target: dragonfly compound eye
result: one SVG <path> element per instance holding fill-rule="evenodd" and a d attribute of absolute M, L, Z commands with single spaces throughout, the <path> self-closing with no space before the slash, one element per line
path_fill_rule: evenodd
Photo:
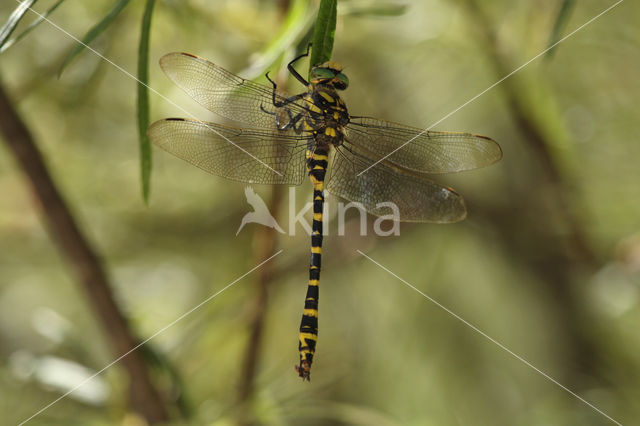
<path fill-rule="evenodd" d="M 311 82 L 315 84 L 322 83 L 334 79 L 336 75 L 335 71 L 331 69 L 322 67 L 314 67 L 311 71 L 310 76 Z"/>
<path fill-rule="evenodd" d="M 336 75 L 333 83 L 336 88 L 337 89 L 341 90 L 345 90 L 348 86 L 349 84 L 349 80 L 347 76 L 341 72 Z"/>

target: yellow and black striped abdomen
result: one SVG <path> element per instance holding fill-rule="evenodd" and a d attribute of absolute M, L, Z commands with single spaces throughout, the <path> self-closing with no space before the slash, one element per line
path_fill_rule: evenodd
<path fill-rule="evenodd" d="M 318 147 L 307 152 L 307 167 L 313 186 L 313 216 L 311 242 L 311 251 L 309 275 L 309 279 L 303 314 L 300 327 L 299 341 L 300 363 L 297 369 L 300 377 L 309 381 L 310 370 L 314 355 L 318 336 L 318 313 L 319 285 L 321 265 L 321 257 L 323 229 L 324 183 L 328 161 L 328 149 Z"/>
<path fill-rule="evenodd" d="M 344 139 L 344 127 L 349 121 L 348 113 L 345 105 L 335 89 L 331 86 L 318 84 L 310 86 L 310 91 L 303 97 L 307 111 L 303 124 L 303 130 L 310 134 L 307 156 L 307 168 L 313 187 L 313 214 L 309 279 L 303 314 L 300 327 L 299 342 L 300 364 L 296 367 L 300 377 L 309 381 L 311 367 L 318 337 L 318 305 L 323 229 L 324 184 L 328 163 L 328 154 L 332 146 L 339 146 Z"/>

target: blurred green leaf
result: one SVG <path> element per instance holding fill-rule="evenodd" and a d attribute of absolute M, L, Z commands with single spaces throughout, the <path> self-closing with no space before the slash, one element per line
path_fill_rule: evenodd
<path fill-rule="evenodd" d="M 285 50 L 290 48 L 294 42 L 302 37 L 301 34 L 306 33 L 311 27 L 313 15 L 309 11 L 309 2 L 306 0 L 294 0 L 288 8 L 283 23 L 279 32 L 267 45 L 260 55 L 253 62 L 248 68 L 239 73 L 247 78 L 252 79 L 262 75 L 266 69 L 270 67 Z M 308 42 L 303 45 L 306 48 Z"/>
<path fill-rule="evenodd" d="M 376 1 L 369 1 L 365 3 L 359 2 L 348 2 L 341 6 L 341 15 L 360 16 L 398 16 L 403 15 L 407 10 L 410 4 L 406 3 L 390 2 L 384 3 Z"/>
<path fill-rule="evenodd" d="M 152 163 L 150 142 L 146 132 L 149 125 L 149 101 L 148 84 L 149 62 L 149 43 L 150 37 L 151 21 L 155 0 L 147 0 L 145 6 L 142 22 L 138 56 L 138 97 L 137 101 L 138 109 L 138 121 L 142 193 L 145 203 L 148 203 L 150 191 L 150 178 Z"/>
<path fill-rule="evenodd" d="M 26 36 L 29 32 L 36 28 L 39 24 L 46 20 L 46 18 L 62 4 L 66 0 L 59 0 L 46 11 L 38 16 L 27 28 L 14 38 L 9 40 L 3 45 L 0 42 L 0 54 Z"/>
<path fill-rule="evenodd" d="M 548 42 L 546 46 L 550 47 L 557 43 L 561 36 L 568 22 L 572 12 L 575 4 L 575 0 L 564 0 L 558 12 L 553 29 Z M 549 50 L 545 55 L 545 59 L 550 60 L 554 54 L 557 49 L 554 48 Z"/>
<path fill-rule="evenodd" d="M 127 6 L 130 0 L 120 0 L 116 5 L 101 21 L 88 31 L 86 35 L 82 38 L 81 43 L 76 44 L 73 49 L 64 61 L 60 68 L 59 75 L 60 76 L 64 70 L 75 57 L 83 51 L 88 44 L 89 44 L 109 26 L 123 9 Z"/>
<path fill-rule="evenodd" d="M 28 10 L 35 4 L 37 0 L 26 0 L 19 4 L 18 6 L 10 16 L 6 23 L 0 29 L 0 48 L 4 46 L 9 37 L 15 29 L 18 24 Z"/>
<path fill-rule="evenodd" d="M 301 52 L 306 50 L 309 45 L 312 41 L 314 32 L 314 27 L 313 25 L 309 25 L 305 33 L 299 40 L 295 47 L 295 52 Z"/>
<path fill-rule="evenodd" d="M 310 67 L 324 62 L 330 60 L 333 46 L 335 33 L 337 12 L 337 0 L 322 0 L 319 8 L 314 30 L 313 43 L 313 47 L 310 60 Z"/>

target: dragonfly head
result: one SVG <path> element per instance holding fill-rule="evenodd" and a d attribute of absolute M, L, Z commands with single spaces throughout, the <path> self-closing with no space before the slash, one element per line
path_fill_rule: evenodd
<path fill-rule="evenodd" d="M 322 84 L 329 85 L 338 90 L 345 90 L 349 84 L 349 80 L 347 76 L 342 73 L 342 66 L 336 62 L 328 61 L 313 67 L 310 73 L 310 83 L 313 85 Z"/>

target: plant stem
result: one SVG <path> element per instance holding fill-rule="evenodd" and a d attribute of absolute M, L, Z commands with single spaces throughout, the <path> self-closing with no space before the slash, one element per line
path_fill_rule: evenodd
<path fill-rule="evenodd" d="M 264 327 L 264 320 L 267 310 L 269 286 L 273 280 L 274 268 L 273 263 L 266 263 L 258 272 L 258 278 L 254 299 L 250 302 L 248 326 L 250 330 L 247 348 L 243 361 L 237 397 L 237 401 L 242 413 L 239 417 L 238 425 L 251 424 L 251 415 L 246 406 L 253 394 L 257 367 L 260 356 L 262 339 Z M 255 259 L 264 259 L 276 251 L 277 235 L 275 230 L 265 227 L 260 227 L 254 235 Z M 267 206 L 269 211 L 274 218 L 278 218 L 282 199 L 284 194 L 284 189 L 282 185 L 271 185 L 270 194 Z M 291 6 L 290 0 L 280 0 L 278 6 L 280 13 L 280 19 L 283 20 Z M 284 88 L 284 82 L 278 81 L 279 87 Z"/>
<path fill-rule="evenodd" d="M 9 99 L 0 82 L 0 133 L 31 185 L 32 194 L 40 211 L 40 214 L 48 229 L 50 236 L 66 259 L 79 284 L 83 287 L 88 298 L 111 343 L 116 356 L 120 356 L 135 347 L 138 342 L 127 321 L 116 304 L 104 269 L 98 257 L 81 231 L 55 184 L 50 174 L 30 132 Z M 150 425 L 168 420 L 168 414 L 158 390 L 154 387 L 141 352 L 134 351 L 120 360 L 130 379 L 130 399 L 133 409 L 143 416 Z"/>
<path fill-rule="evenodd" d="M 249 341 L 244 359 L 238 394 L 238 402 L 243 404 L 250 400 L 253 391 L 257 365 L 260 355 L 265 316 L 267 311 L 268 295 L 268 290 L 274 276 L 273 263 L 264 265 L 258 272 L 258 282 L 256 283 L 255 296 L 251 302 L 248 315 L 249 319 L 248 324 L 250 331 Z M 255 259 L 264 259 L 276 251 L 277 231 L 264 226 L 255 231 L 254 237 L 255 251 Z M 269 212 L 277 219 L 278 215 L 284 192 L 284 187 L 280 185 L 272 185 L 270 189 L 270 195 L 268 205 Z"/>

